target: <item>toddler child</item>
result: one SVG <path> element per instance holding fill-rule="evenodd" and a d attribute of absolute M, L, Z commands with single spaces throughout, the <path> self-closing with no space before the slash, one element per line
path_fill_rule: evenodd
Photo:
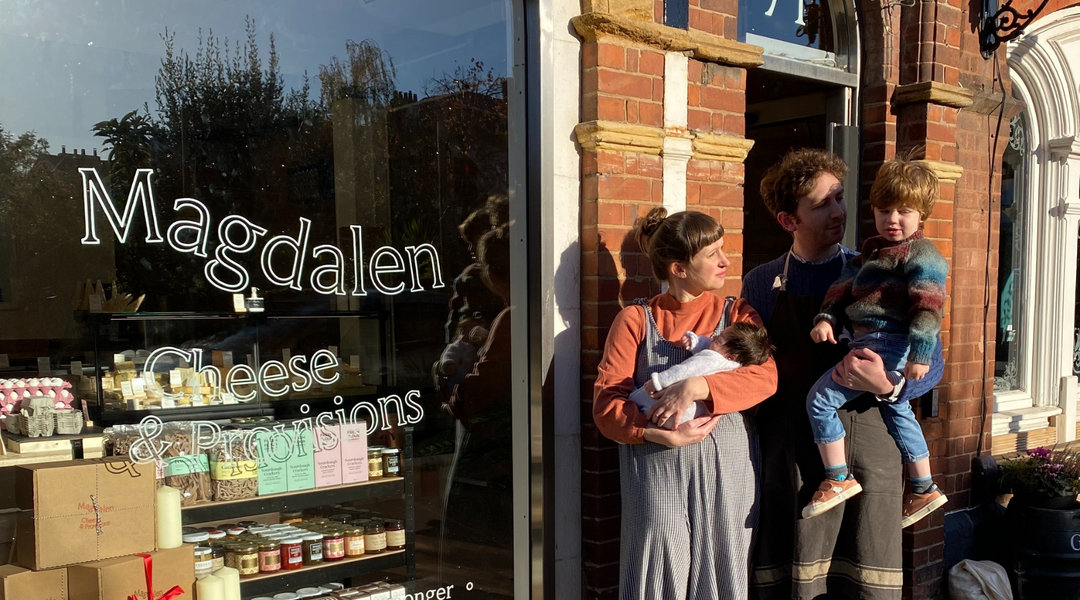
<path fill-rule="evenodd" d="M 860 255 L 847 263 L 838 279 L 829 289 L 811 334 L 814 341 L 835 343 L 843 325 L 849 324 L 855 336 L 851 348 L 867 348 L 880 355 L 891 381 L 899 387 L 905 379 L 918 380 L 926 376 L 941 326 L 948 265 L 932 242 L 922 237 L 921 224 L 932 212 L 938 186 L 936 175 L 925 165 L 899 157 L 882 164 L 869 195 L 879 236 L 867 240 Z M 804 519 L 820 515 L 862 491 L 862 487 L 849 472 L 846 461 L 843 426 L 836 412 L 839 407 L 862 394 L 833 382 L 831 369 L 820 378 L 808 395 L 807 408 L 815 440 L 825 467 L 825 479 L 802 512 Z M 881 415 L 903 458 L 913 490 L 904 498 L 902 527 L 908 527 L 948 502 L 931 478 L 928 448 L 909 402 L 881 402 Z"/>
<path fill-rule="evenodd" d="M 488 336 L 488 330 L 484 319 L 475 316 L 462 318 L 457 324 L 457 330 L 453 341 L 445 347 L 436 366 L 438 373 L 447 378 L 448 389 L 452 390 L 454 385 L 461 382 L 472 370 L 480 351 Z"/>
<path fill-rule="evenodd" d="M 760 365 L 767 361 L 771 353 L 771 345 L 765 328 L 746 322 L 740 322 L 729 326 L 711 339 L 707 336 L 699 336 L 693 332 L 686 332 L 681 340 L 681 346 L 694 354 L 690 358 L 661 372 L 653 373 L 651 379 L 645 385 L 631 393 L 629 397 L 644 413 L 655 403 L 654 395 L 658 398 L 662 390 L 676 383 L 692 377 L 733 370 L 745 365 Z M 673 416 L 663 427 L 673 429 L 682 423 L 694 418 L 712 414 L 703 402 L 695 402 L 676 420 Z"/>

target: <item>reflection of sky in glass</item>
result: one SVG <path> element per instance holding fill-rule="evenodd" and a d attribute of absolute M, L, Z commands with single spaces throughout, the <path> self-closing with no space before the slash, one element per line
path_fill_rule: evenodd
<path fill-rule="evenodd" d="M 741 22 L 740 27 L 745 32 L 754 34 L 803 46 L 807 45 L 809 39 L 805 36 L 798 36 L 797 32 L 800 26 L 798 22 L 804 9 L 804 0 L 741 0 L 739 17 Z M 819 4 L 826 8 L 829 4 L 827 0 L 822 0 Z M 820 47 L 820 39 L 812 47 Z M 808 0 L 805 4 L 815 4 Z"/>
<path fill-rule="evenodd" d="M 200 34 L 212 32 L 220 42 L 227 38 L 231 45 L 245 40 L 245 17 L 254 18 L 264 70 L 269 52 L 269 34 L 274 35 L 286 88 L 300 88 L 306 69 L 312 87 L 310 98 L 319 99 L 318 68 L 335 56 L 346 58 L 345 41 L 372 39 L 390 56 L 397 70 L 397 89 L 422 95 L 425 81 L 469 65 L 470 59 L 480 60 L 498 76 L 509 75 L 509 4 L 507 0 L 340 0 L 259 2 L 254 0 L 100 0 L 92 3 L 81 0 L 0 0 L 0 127 L 16 135 L 32 129 L 50 142 L 51 151 L 102 148 L 90 129 L 94 123 L 121 116 L 146 104 L 155 110 L 154 79 L 165 51 L 161 36 L 166 28 L 175 34 L 175 48 L 195 55 Z"/>

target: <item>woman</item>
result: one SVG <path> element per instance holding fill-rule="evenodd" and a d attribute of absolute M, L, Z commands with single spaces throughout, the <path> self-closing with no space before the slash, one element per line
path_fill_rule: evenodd
<path fill-rule="evenodd" d="M 710 292 L 721 289 L 729 262 L 723 251 L 723 227 L 710 216 L 697 212 L 682 212 L 669 216 L 664 208 L 655 208 L 638 224 L 638 241 L 650 259 L 655 278 L 668 284 L 668 292 L 622 310 L 611 325 L 594 390 L 593 420 L 604 435 L 620 444 L 622 511 L 620 598 L 624 600 L 663 598 L 667 600 L 730 599 L 747 598 L 748 557 L 757 516 L 758 454 L 756 435 L 751 420 L 740 412 L 770 397 L 777 385 L 775 362 L 686 380 L 665 389 L 662 397 L 643 415 L 627 395 L 645 383 L 652 373 L 682 362 L 691 354 L 675 344 L 687 330 L 710 337 L 734 322 L 747 321 L 761 325 L 756 312 L 743 300 L 725 299 Z M 695 401 L 704 401 L 713 414 L 685 422 L 672 431 L 656 426 L 682 413 Z"/>

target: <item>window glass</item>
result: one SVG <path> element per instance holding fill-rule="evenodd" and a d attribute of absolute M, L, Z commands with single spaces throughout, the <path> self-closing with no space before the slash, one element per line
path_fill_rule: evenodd
<path fill-rule="evenodd" d="M 813 62 L 826 66 L 839 66 L 835 59 L 837 48 L 833 14 L 830 0 L 741 0 L 739 14 L 740 28 L 747 42 L 764 46 L 767 53 Z"/>
<path fill-rule="evenodd" d="M 1023 269 L 1026 259 L 1026 242 L 1023 233 L 1026 205 L 1027 175 L 1025 158 L 1027 150 L 1026 143 L 1025 119 L 1022 113 L 1011 121 L 1009 144 L 1003 156 L 999 242 L 997 338 L 994 387 L 995 391 L 1007 391 L 1021 389 L 1020 348 L 1025 336 L 1022 319 L 1024 299 Z"/>
<path fill-rule="evenodd" d="M 512 596 L 510 370 L 511 360 L 508 190 L 522 175 L 510 172 L 509 132 L 523 110 L 511 100 L 514 6 L 506 0 L 371 0 L 316 2 L 53 0 L 3 3 L 0 37 L 0 380 L 61 379 L 57 401 L 85 409 L 96 425 L 136 424 L 151 415 L 166 421 L 213 420 L 226 429 L 257 417 L 285 421 L 329 413 L 335 420 L 364 420 L 368 446 L 394 446 L 410 458 L 408 486 L 344 507 L 408 520 L 409 549 L 393 570 L 418 592 L 453 585 L 478 597 Z M 24 395 L 5 390 L 2 417 L 18 412 Z M 377 579 L 358 567 L 354 582 Z"/>

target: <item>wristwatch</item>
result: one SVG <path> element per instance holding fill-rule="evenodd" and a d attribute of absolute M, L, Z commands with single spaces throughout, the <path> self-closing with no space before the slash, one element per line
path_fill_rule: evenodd
<path fill-rule="evenodd" d="M 896 382 L 891 393 L 886 395 L 876 395 L 877 400 L 881 402 L 894 403 L 898 401 L 902 390 L 905 384 L 906 380 L 903 375 L 897 372 L 891 372 L 886 374 L 890 379 L 890 381 L 896 380 Z"/>

